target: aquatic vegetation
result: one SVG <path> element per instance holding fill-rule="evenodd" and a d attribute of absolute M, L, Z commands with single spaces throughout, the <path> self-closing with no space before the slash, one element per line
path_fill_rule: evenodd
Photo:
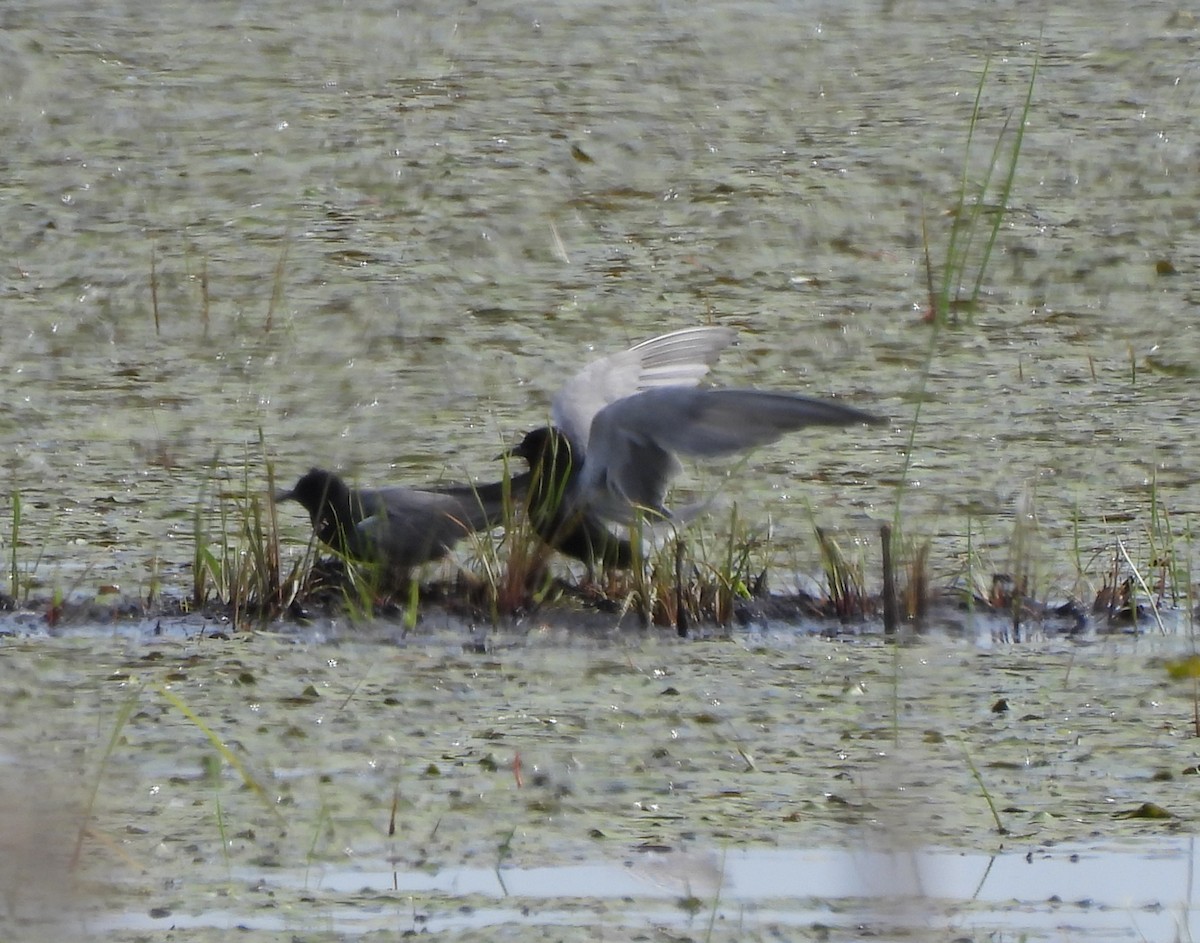
<path fill-rule="evenodd" d="M 402 647 L 363 635 L 328 645 L 264 634 L 253 640 L 181 639 L 116 652 L 102 639 L 13 647 L 8 656 L 36 678 L 13 689 L 11 723 L 30 725 L 33 717 L 87 761 L 78 815 L 57 817 L 76 849 L 70 875 L 92 888 L 101 911 L 147 912 L 212 921 L 235 913 L 253 939 L 265 938 L 280 906 L 299 924 L 324 914 L 378 925 L 409 909 L 442 921 L 462 906 L 467 889 L 432 880 L 466 866 L 491 874 L 484 900 L 541 901 L 526 870 L 584 863 L 629 870 L 654 855 L 675 881 L 666 901 L 693 916 L 741 906 L 749 887 L 737 878 L 726 884 L 726 849 L 767 855 L 833 845 L 861 862 L 868 851 L 950 849 L 960 867 L 966 856 L 995 854 L 999 835 L 1015 857 L 1078 842 L 1097 847 L 1149 841 L 1159 852 L 1180 827 L 1195 770 L 1186 735 L 1172 721 L 1188 699 L 1165 677 L 1144 643 L 987 648 L 936 638 L 918 646 L 722 639 L 681 646 L 655 633 L 615 634 L 585 646 L 546 638 L 476 653 L 437 633 Z M 616 920 L 646 920 L 640 907 L 592 889 Z M 53 762 L 58 753 L 23 744 L 22 763 Z"/>
<path fill-rule="evenodd" d="M 870 603 L 866 588 L 865 565 L 861 555 L 853 560 L 849 559 L 838 543 L 821 528 L 817 526 L 816 535 L 821 551 L 830 603 L 839 621 L 847 622 L 864 618 L 869 611 Z"/>
<path fill-rule="evenodd" d="M 278 523 L 274 501 L 270 497 L 276 487 L 273 465 L 269 460 L 264 461 L 268 491 L 265 495 L 253 482 L 251 462 L 242 466 L 240 489 L 229 489 L 219 463 L 214 458 L 206 484 L 206 489 L 198 496 L 193 514 L 193 552 L 191 605 L 200 610 L 215 603 L 229 608 L 234 625 L 263 624 L 276 618 L 289 608 L 303 590 L 303 571 L 311 552 L 293 562 L 290 572 L 285 577 L 282 570 Z"/>
<path fill-rule="evenodd" d="M 469 539 L 472 554 L 469 563 L 470 571 L 480 579 L 483 591 L 480 606 L 495 626 L 517 614 L 531 611 L 552 595 L 553 588 L 549 562 L 553 550 L 539 538 L 524 502 L 516 499 L 510 490 L 511 471 L 505 454 L 502 480 L 505 484 L 502 518 L 502 537 L 498 541 L 494 533 L 486 532 L 473 534 Z"/>
<path fill-rule="evenodd" d="M 20 540 L 21 522 L 21 497 L 19 491 L 14 489 L 10 495 L 10 502 L 11 524 L 9 538 L 9 553 L 10 595 L 14 602 L 20 597 L 20 570 L 18 564 L 18 553 L 17 548 Z"/>
<path fill-rule="evenodd" d="M 938 352 L 941 330 L 954 321 L 959 310 L 966 312 L 968 321 L 977 307 L 996 240 L 1009 208 L 1038 74 L 1037 58 L 1033 63 L 1010 142 L 1008 134 L 1014 115 L 1010 112 L 997 132 L 981 177 L 974 182 L 975 146 L 982 119 L 982 105 L 991 67 L 990 56 L 982 68 L 966 130 L 959 184 L 939 273 L 935 277 L 928 221 L 923 218 L 923 241 L 928 299 L 925 321 L 931 326 L 925 353 L 911 397 L 913 412 L 905 447 L 903 467 L 896 481 L 893 517 L 889 535 L 888 556 L 907 560 L 910 577 L 903 595 L 906 618 L 918 621 L 927 607 L 929 541 L 909 540 L 904 531 L 904 497 L 916 451 L 922 404 L 927 400 L 927 384 Z M 1022 529 L 1015 534 L 1012 546 L 1016 564 L 1021 570 L 1013 620 L 1019 622 L 1020 597 L 1029 576 L 1024 572 L 1029 552 Z M 973 583 L 973 553 L 968 546 L 968 583 Z M 967 597 L 969 606 L 977 596 L 973 587 Z"/>
<path fill-rule="evenodd" d="M 955 205 L 949 212 L 951 222 L 938 277 L 934 274 L 928 230 L 925 234 L 926 277 L 929 296 L 927 317 L 936 327 L 951 320 L 961 311 L 970 319 L 978 304 L 996 241 L 1009 209 L 1038 74 L 1039 61 L 1034 58 L 1020 111 L 1009 112 L 993 141 L 990 156 L 979 179 L 972 181 L 972 169 L 975 163 L 974 148 L 982 119 L 982 105 L 992 63 L 990 55 L 982 68 L 966 132 L 961 177 Z"/>

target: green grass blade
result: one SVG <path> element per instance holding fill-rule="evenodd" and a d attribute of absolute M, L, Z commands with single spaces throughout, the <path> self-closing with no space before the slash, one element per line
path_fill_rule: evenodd
<path fill-rule="evenodd" d="M 203 733 L 220 755 L 237 771 L 245 785 L 262 798 L 265 804 L 278 816 L 279 814 L 269 793 L 259 780 L 252 774 L 241 760 L 209 725 L 177 695 L 164 684 L 155 684 L 155 690 Z"/>
<path fill-rule="evenodd" d="M 71 858 L 71 870 L 78 865 L 82 850 L 83 841 L 87 833 L 87 824 L 91 819 L 104 771 L 116 747 L 124 728 L 141 698 L 143 685 L 130 695 L 122 704 L 119 710 L 108 742 L 101 756 L 99 765 L 84 810 L 75 848 Z"/>

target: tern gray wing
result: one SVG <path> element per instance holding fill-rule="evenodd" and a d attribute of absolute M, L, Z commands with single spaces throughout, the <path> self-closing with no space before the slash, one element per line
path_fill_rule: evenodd
<path fill-rule="evenodd" d="M 676 453 L 699 457 L 715 457 L 771 443 L 785 434 L 813 425 L 877 424 L 887 421 L 856 408 L 795 394 L 747 389 L 692 389 L 679 386 L 648 390 L 613 403 L 601 410 L 593 420 L 578 493 L 596 513 L 613 520 L 628 521 L 638 507 L 669 516 L 663 504 L 672 477 L 680 471 Z"/>
<path fill-rule="evenodd" d="M 709 326 L 684 329 L 653 338 L 624 351 L 592 361 L 565 383 L 552 400 L 552 422 L 573 442 L 581 446 L 587 442 L 592 421 L 598 412 L 610 404 L 641 391 L 668 386 L 694 387 L 706 375 L 721 353 L 736 340 L 736 332 L 730 328 Z"/>
<path fill-rule="evenodd" d="M 433 512 L 438 513 L 451 513 L 476 529 L 495 523 L 504 510 L 506 503 L 521 498 L 528 487 L 529 474 L 511 476 L 509 480 L 478 484 L 436 483 L 417 488 L 402 486 L 392 486 L 361 491 L 365 505 L 381 504 L 392 514 Z"/>
<path fill-rule="evenodd" d="M 382 506 L 356 524 L 348 541 L 349 555 L 359 559 L 383 561 L 396 568 L 412 567 L 442 557 L 456 542 L 475 530 L 466 514 L 467 507 L 453 497 L 412 489 L 389 489 L 381 494 Z"/>
<path fill-rule="evenodd" d="M 365 517 L 355 525 L 349 548 L 352 556 L 383 560 L 396 567 L 411 567 L 443 556 L 459 541 L 475 532 L 497 526 L 503 522 L 506 504 L 519 500 L 527 481 L 517 476 L 506 487 L 504 482 L 476 485 L 431 486 L 425 489 L 393 487 L 360 491 Z"/>

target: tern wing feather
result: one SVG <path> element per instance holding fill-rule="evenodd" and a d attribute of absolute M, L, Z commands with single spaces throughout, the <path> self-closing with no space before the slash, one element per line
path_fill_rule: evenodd
<path fill-rule="evenodd" d="M 872 414 L 840 404 L 794 394 L 744 389 L 694 389 L 677 386 L 648 390 L 618 401 L 602 409 L 593 420 L 580 488 L 581 497 L 601 515 L 616 520 L 627 520 L 634 513 L 631 505 L 667 514 L 663 504 L 670 482 L 680 468 L 676 454 L 712 458 L 771 443 L 787 433 L 815 425 L 879 424 L 882 420 Z"/>
<path fill-rule="evenodd" d="M 588 441 L 590 427 L 596 414 L 607 406 L 624 398 L 649 389 L 672 386 L 694 387 L 706 375 L 723 351 L 736 340 L 736 332 L 730 328 L 708 326 L 684 329 L 650 339 L 629 349 L 593 361 L 577 373 L 555 394 L 552 405 L 552 421 L 571 441 L 581 445 Z"/>

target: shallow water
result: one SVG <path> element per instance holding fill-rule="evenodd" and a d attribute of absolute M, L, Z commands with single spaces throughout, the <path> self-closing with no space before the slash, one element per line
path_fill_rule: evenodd
<path fill-rule="evenodd" d="M 872 543 L 904 480 L 905 531 L 934 537 L 934 575 L 957 570 L 969 539 L 1000 570 L 1015 520 L 1030 528 L 1038 578 L 1053 597 L 1125 542 L 1140 565 L 1162 554 L 1147 533 L 1154 496 L 1182 534 L 1198 504 L 1193 403 L 1198 242 L 1196 18 L 1176 5 L 1095 3 L 1076 9 L 958 2 L 471 5 L 39 2 L 0 11 L 0 219 L 8 248 L 3 287 L 0 549 L 12 561 L 12 494 L 23 510 L 15 555 L 22 582 L 40 591 L 143 597 L 189 586 L 194 509 L 222 491 L 265 488 L 265 457 L 288 479 L 315 463 L 336 465 L 365 482 L 494 476 L 498 447 L 545 417 L 549 394 L 580 360 L 664 330 L 711 320 L 738 326 L 742 344 L 723 359 L 716 381 L 839 396 L 897 420 L 890 433 L 853 429 L 796 438 L 691 480 L 739 502 L 743 518 L 773 528 L 781 571 L 818 572 L 810 521 Z M 787 629 L 684 644 L 636 632 L 589 635 L 533 620 L 525 634 L 327 624 L 319 635 L 215 637 L 199 616 L 159 637 L 118 625 L 0 639 L 0 836 L 4 921 L 22 938 L 134 940 L 169 929 L 177 940 L 353 935 L 437 928 L 458 939 L 595 939 L 649 926 L 711 939 L 874 938 L 1186 939 L 1193 935 L 1194 691 L 1167 679 L 1161 659 L 1188 650 L 1184 636 L 991 643 L 990 631 L 893 648 L 871 638 L 829 642 Z M 1015 191 L 977 313 L 941 335 L 929 369 L 924 230 L 936 266 L 945 248 L 978 79 L 992 54 L 971 176 L 977 177 L 1040 63 Z M 925 893 L 896 899 L 890 878 L 758 894 L 762 862 L 830 872 L 897 848 L 921 863 Z M 618 875 L 657 856 L 688 885 L 608 896 Z M 916 400 L 924 401 L 910 468 L 903 452 Z M 298 552 L 307 530 L 297 511 L 283 518 Z M 1134 876 L 1155 874 L 1158 892 L 1124 893 Z M 1152 802 L 1172 818 L 1126 817 Z M 998 836 L 984 787 L 1009 834 Z"/>
<path fill-rule="evenodd" d="M 1169 680 L 1162 661 L 1187 647 L 1169 636 L 984 649 L 961 641 L 928 639 L 906 647 L 780 634 L 684 643 L 628 632 L 606 638 L 541 628 L 524 635 L 494 634 L 464 649 L 460 632 L 392 638 L 382 632 L 305 640 L 267 635 L 158 641 L 72 637 L 7 641 L 0 667 L 7 702 L 0 726 L 6 919 L 27 938 L 131 940 L 175 926 L 185 939 L 212 939 L 236 927 L 251 942 L 288 930 L 355 936 L 425 927 L 460 939 L 517 938 L 522 930 L 561 939 L 654 926 L 697 934 L 716 913 L 720 939 L 767 939 L 829 926 L 830 939 L 854 939 L 868 925 L 883 939 L 987 939 L 992 932 L 1030 938 L 1163 939 L 1162 927 L 1194 921 L 1194 779 L 1198 765 L 1191 685 Z"/>
<path fill-rule="evenodd" d="M 1180 530 L 1197 505 L 1193 411 L 1197 236 L 1195 17 L 1173 4 L 1093 4 L 1076 10 L 1024 3 L 796 3 L 476 5 L 398 8 L 392 3 L 114 4 L 45 0 L 3 12 L 0 220 L 9 242 L 0 351 L 6 389 L 0 427 L 7 468 L 3 502 L 23 498 L 17 559 L 25 580 L 49 591 L 116 585 L 133 596 L 188 583 L 195 505 L 212 500 L 214 461 L 229 490 L 264 487 L 263 453 L 288 480 L 314 463 L 339 466 L 364 482 L 495 476 L 497 447 L 544 418 L 549 394 L 580 359 L 668 329 L 711 319 L 739 327 L 743 344 L 723 360 L 716 381 L 837 395 L 896 418 L 892 433 L 853 429 L 796 438 L 757 453 L 723 490 L 761 530 L 771 520 L 780 570 L 817 571 L 810 519 L 853 538 L 892 516 L 901 479 L 906 530 L 935 537 L 935 569 L 957 568 L 968 530 L 987 567 L 1004 570 L 1013 522 L 1037 520 L 1036 565 L 1055 592 L 1073 590 L 1076 567 L 1095 572 L 1121 537 L 1142 565 L 1159 551 L 1146 540 L 1152 487 Z M 981 175 L 997 135 L 1020 107 L 1037 53 L 1041 58 L 1013 201 L 972 322 L 944 332 L 921 391 L 928 340 L 923 226 L 936 264 L 945 248 L 979 74 L 991 57 L 971 175 Z M 911 467 L 902 458 L 918 396 L 924 404 Z M 306 526 L 298 511 L 284 518 L 298 544 Z M 700 476 L 706 487 L 722 484 L 724 470 Z"/>
<path fill-rule="evenodd" d="M 561 930 L 586 922 L 609 931 L 653 926 L 661 933 L 706 930 L 711 923 L 717 939 L 760 939 L 823 927 L 829 939 L 852 939 L 869 929 L 872 939 L 901 940 L 952 929 L 960 934 L 1023 933 L 1026 940 L 1061 939 L 1064 935 L 1103 940 L 1188 938 L 1198 903 L 1194 877 L 1195 847 L 1191 840 L 1105 850 L 1070 846 L 983 855 L 939 851 L 901 852 L 819 849 L 802 852 L 739 851 L 703 856 L 655 852 L 637 853 L 621 864 L 509 869 L 449 869 L 435 873 L 369 869 L 362 864 L 342 870 L 322 869 L 294 886 L 274 875 L 265 880 L 259 872 L 238 873 L 234 879 L 261 894 L 303 891 L 329 906 L 324 928 L 345 938 L 404 927 L 431 933 L 490 931 L 507 926 Z M 208 929 L 223 923 L 252 931 L 283 931 L 302 924 L 281 913 L 266 913 L 250 919 L 212 912 L 193 917 L 171 913 L 156 917 L 125 915 L 91 925 L 125 930 Z M 400 901 L 439 896 L 480 902 L 453 912 L 406 911 Z M 378 902 L 378 906 L 338 907 L 334 900 L 345 895 Z"/>

